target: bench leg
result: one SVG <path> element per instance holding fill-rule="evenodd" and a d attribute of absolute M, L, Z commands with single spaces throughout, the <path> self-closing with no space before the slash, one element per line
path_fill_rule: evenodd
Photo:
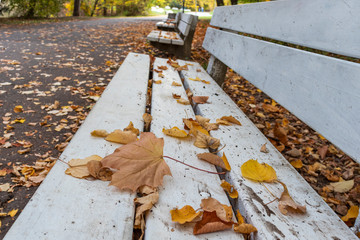
<path fill-rule="evenodd" d="M 219 86 L 223 86 L 222 85 L 224 82 L 225 77 L 227 70 L 227 66 L 219 60 L 212 55 L 210 57 L 207 69 L 208 74 L 217 82 Z"/>

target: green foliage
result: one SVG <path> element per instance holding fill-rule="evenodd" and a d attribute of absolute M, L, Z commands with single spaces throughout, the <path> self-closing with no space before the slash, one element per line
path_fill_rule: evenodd
<path fill-rule="evenodd" d="M 13 13 L 18 16 L 33 17 L 50 17 L 56 15 L 62 8 L 65 1 L 66 0 L 5 0 L 5 3 L 7 3 L 9 7 L 12 12 Z"/>

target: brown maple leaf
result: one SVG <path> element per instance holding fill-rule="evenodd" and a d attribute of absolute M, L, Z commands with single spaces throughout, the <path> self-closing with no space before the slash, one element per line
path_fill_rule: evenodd
<path fill-rule="evenodd" d="M 163 176 L 166 175 L 171 175 L 171 171 L 163 158 L 163 152 L 164 140 L 161 138 L 157 138 L 153 133 L 147 132 L 143 132 L 140 136 L 140 140 L 117 148 L 112 154 L 105 157 L 102 161 L 103 166 L 118 169 L 118 171 L 113 174 L 111 184 L 121 189 L 129 189 L 134 192 L 141 186 L 146 185 L 153 187 L 157 187 L 162 184 Z"/>

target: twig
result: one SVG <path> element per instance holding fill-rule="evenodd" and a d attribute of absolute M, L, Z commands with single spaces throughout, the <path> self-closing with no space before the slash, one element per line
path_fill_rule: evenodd
<path fill-rule="evenodd" d="M 217 173 L 219 172 L 213 172 L 198 168 L 188 164 L 182 162 L 178 160 L 168 156 L 164 156 L 162 157 L 167 158 L 177 162 L 185 165 L 194 169 L 208 173 L 213 174 L 222 175 L 220 174 L 224 174 L 227 172 L 223 172 Z"/>

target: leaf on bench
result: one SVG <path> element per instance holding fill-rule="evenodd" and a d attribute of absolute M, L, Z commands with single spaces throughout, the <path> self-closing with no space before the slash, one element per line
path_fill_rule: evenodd
<path fill-rule="evenodd" d="M 242 126 L 241 125 L 241 123 L 231 115 L 229 116 L 224 116 L 220 118 L 220 119 L 234 124 Z"/>
<path fill-rule="evenodd" d="M 181 98 L 176 100 L 178 101 L 177 102 L 184 105 L 190 105 L 190 104 L 189 100 Z"/>
<path fill-rule="evenodd" d="M 127 144 L 133 142 L 137 140 L 137 136 L 134 132 L 128 131 L 123 131 L 119 129 L 116 129 L 108 135 L 105 139 L 106 140 L 112 142 L 124 144 Z"/>
<path fill-rule="evenodd" d="M 174 81 L 173 81 L 171 85 L 172 86 L 182 86 L 182 84 L 178 83 Z"/>
<path fill-rule="evenodd" d="M 220 140 L 209 136 L 203 133 L 198 131 L 196 137 L 194 144 L 196 147 L 203 148 L 210 148 L 214 150 L 218 148 L 220 145 Z"/>
<path fill-rule="evenodd" d="M 64 172 L 67 174 L 77 178 L 85 178 L 90 176 L 90 173 L 87 166 L 88 162 L 93 161 L 101 161 L 102 159 L 103 158 L 97 155 L 93 155 L 83 159 L 72 159 L 68 162 L 69 168 Z"/>
<path fill-rule="evenodd" d="M 184 138 L 188 137 L 189 134 L 183 130 L 182 130 L 175 126 L 176 127 L 170 128 L 172 129 L 167 129 L 163 128 L 162 132 L 165 134 L 169 136 L 180 138 Z"/>
<path fill-rule="evenodd" d="M 143 116 L 144 123 L 145 125 L 145 129 L 149 129 L 152 119 L 152 116 L 148 113 L 144 113 Z"/>
<path fill-rule="evenodd" d="M 245 234 L 249 234 L 253 232 L 256 232 L 257 230 L 253 225 L 245 223 L 245 222 L 242 216 L 239 211 L 238 209 L 236 214 L 238 221 L 238 223 L 234 225 L 234 231 L 240 233 Z"/>
<path fill-rule="evenodd" d="M 194 235 L 202 234 L 207 233 L 220 231 L 228 229 L 231 229 L 233 224 L 232 222 L 227 222 L 223 221 L 217 216 L 215 212 L 209 212 L 205 211 L 203 214 L 202 220 L 196 223 L 196 224 L 193 231 Z"/>
<path fill-rule="evenodd" d="M 101 162 L 96 160 L 92 160 L 87 163 L 87 167 L 90 175 L 95 178 L 104 181 L 111 181 L 111 180 L 113 173 L 109 168 L 105 167 L 103 167 Z"/>
<path fill-rule="evenodd" d="M 121 189 L 128 189 L 134 192 L 141 186 L 146 185 L 153 187 L 157 187 L 162 184 L 163 178 L 166 174 L 171 176 L 171 172 L 163 157 L 163 152 L 164 140 L 161 138 L 157 138 L 152 132 L 142 132 L 140 136 L 140 140 L 117 148 L 112 154 L 105 157 L 102 161 L 103 166 L 111 168 L 118 169 L 118 171 L 113 174 L 111 184 Z"/>
<path fill-rule="evenodd" d="M 102 137 L 104 138 L 108 136 L 109 134 L 106 130 L 100 129 L 96 130 L 95 130 L 91 132 L 91 135 L 95 137 Z"/>
<path fill-rule="evenodd" d="M 206 101 L 210 98 L 207 96 L 193 96 L 192 98 L 193 102 L 195 102 L 197 104 L 204 104 L 208 102 Z"/>
<path fill-rule="evenodd" d="M 238 198 L 238 191 L 233 187 L 234 186 L 224 180 L 222 180 L 221 183 L 221 187 L 227 192 L 230 197 L 234 199 L 237 198 Z"/>
<path fill-rule="evenodd" d="M 229 171 L 231 170 L 230 166 L 226 158 L 224 158 L 224 159 L 215 154 L 211 153 L 201 153 L 196 156 L 201 160 L 208 162 L 212 164 L 220 167 Z"/>
<path fill-rule="evenodd" d="M 269 165 L 265 163 L 260 163 L 256 160 L 251 159 L 244 163 L 241 167 L 241 172 L 243 177 L 254 181 L 261 182 L 270 182 L 268 183 L 274 182 L 277 180 L 277 176 L 275 170 Z"/>
<path fill-rule="evenodd" d="M 198 218 L 202 217 L 202 213 L 204 212 L 200 211 L 196 212 L 190 205 L 186 205 L 180 209 L 175 208 L 177 209 L 170 210 L 172 221 L 182 224 L 189 222 L 195 222 L 201 220 Z"/>
<path fill-rule="evenodd" d="M 278 206 L 279 209 L 282 214 L 286 215 L 288 212 L 289 211 L 297 213 L 305 213 L 306 211 L 306 206 L 302 206 L 296 203 L 295 202 L 291 197 L 285 184 L 279 181 L 278 181 L 284 188 L 284 190 L 280 198 Z"/>
<path fill-rule="evenodd" d="M 173 98 L 176 99 L 180 99 L 181 97 L 182 96 L 174 93 L 172 93 Z"/>
<path fill-rule="evenodd" d="M 129 124 L 125 129 L 124 127 L 123 131 L 130 131 L 134 133 L 138 136 L 140 132 L 139 129 L 135 128 L 131 120 Z"/>

